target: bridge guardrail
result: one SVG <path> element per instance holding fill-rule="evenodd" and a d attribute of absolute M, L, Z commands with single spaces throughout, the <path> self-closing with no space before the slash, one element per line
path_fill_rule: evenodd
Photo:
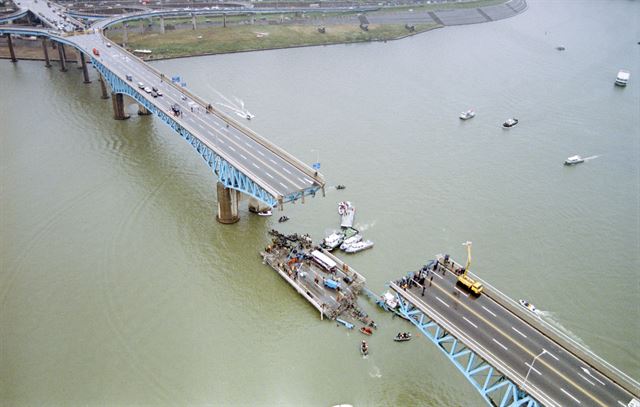
<path fill-rule="evenodd" d="M 234 119 L 230 117 L 214 107 L 208 108 L 211 104 L 198 96 L 192 93 L 187 89 L 174 83 L 162 73 L 147 63 L 141 58 L 131 53 L 117 44 L 114 44 L 119 48 L 133 57 L 137 58 L 143 63 L 144 67 L 155 75 L 161 80 L 188 96 L 205 109 L 216 115 L 237 129 L 241 131 L 266 148 L 286 158 L 289 163 L 315 180 L 320 186 L 324 190 L 325 183 L 324 179 L 317 171 L 313 171 L 310 167 L 283 149 L 269 141 L 252 130 L 242 125 Z M 110 41 L 104 34 L 100 29 L 100 34 L 105 41 Z"/>
<path fill-rule="evenodd" d="M 640 397 L 640 384 L 632 378 L 609 363 L 558 329 L 542 319 L 534 316 L 517 302 L 470 271 L 469 272 L 472 278 L 482 283 L 484 287 L 484 294 L 488 296 L 509 311 L 535 328 L 543 334 L 559 344 L 565 349 L 603 374 L 636 397 Z M 449 258 L 449 260 L 458 268 L 462 268 L 463 266 Z M 438 259 L 443 255 L 437 255 Z"/>

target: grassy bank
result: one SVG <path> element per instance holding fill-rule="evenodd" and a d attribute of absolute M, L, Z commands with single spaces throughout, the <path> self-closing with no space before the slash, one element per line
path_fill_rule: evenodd
<path fill-rule="evenodd" d="M 153 51 L 152 58 L 168 58 L 186 56 L 282 48 L 291 47 L 389 40 L 399 38 L 411 34 L 403 25 L 379 25 L 371 24 L 368 31 L 364 31 L 355 25 L 327 25 L 325 34 L 318 32 L 317 27 L 310 25 L 242 25 L 226 27 L 208 27 L 195 30 L 174 30 L 161 34 L 156 32 L 138 33 L 129 32 L 127 46 L 134 49 L 149 49 Z M 423 32 L 439 26 L 435 24 L 417 24 L 415 28 L 415 33 Z M 122 43 L 122 33 L 111 32 L 109 36 L 114 42 Z"/>

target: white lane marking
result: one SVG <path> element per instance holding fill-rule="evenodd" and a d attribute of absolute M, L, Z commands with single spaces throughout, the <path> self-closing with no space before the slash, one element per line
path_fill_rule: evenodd
<path fill-rule="evenodd" d="M 463 317 L 463 319 L 473 326 L 473 327 L 477 329 L 478 327 L 478 326 L 469 320 L 465 317 Z"/>
<path fill-rule="evenodd" d="M 520 335 L 524 338 L 527 338 L 527 336 L 518 330 L 514 327 L 512 326 L 511 328 Z"/>
<path fill-rule="evenodd" d="M 289 174 L 292 175 L 292 174 L 289 170 L 284 167 L 282 167 L 283 170 Z"/>
<path fill-rule="evenodd" d="M 436 295 L 436 299 L 447 307 L 451 307 L 449 305 L 437 296 Z"/>
<path fill-rule="evenodd" d="M 262 156 L 264 157 L 265 156 L 263 152 L 258 150 L 257 152 Z"/>
<path fill-rule="evenodd" d="M 234 137 L 239 140 L 241 140 L 241 138 L 236 134 L 234 134 Z"/>
<path fill-rule="evenodd" d="M 298 176 L 298 180 L 302 182 L 304 185 L 305 181 L 306 180 L 304 180 L 299 177 Z"/>
<path fill-rule="evenodd" d="M 580 400 L 579 400 L 575 397 L 566 391 L 562 388 L 560 388 L 561 391 L 570 397 L 579 404 L 581 404 Z"/>
<path fill-rule="evenodd" d="M 220 137 L 219 141 L 223 144 L 225 144 L 224 139 L 223 141 Z"/>
<path fill-rule="evenodd" d="M 254 163 L 251 164 L 256 168 L 261 168 L 259 166 Z"/>
<path fill-rule="evenodd" d="M 495 313 L 488 309 L 484 306 L 482 306 L 483 309 L 495 317 L 497 317 L 497 315 Z"/>
<path fill-rule="evenodd" d="M 508 350 L 508 348 L 504 345 L 498 341 L 494 338 L 492 338 L 493 342 L 494 342 L 500 346 L 505 350 Z"/>
<path fill-rule="evenodd" d="M 282 187 L 287 188 L 287 186 L 281 182 L 279 183 Z"/>
<path fill-rule="evenodd" d="M 267 176 L 268 176 L 272 179 L 274 179 L 274 178 L 270 173 L 266 172 L 265 172 Z"/>
<path fill-rule="evenodd" d="M 242 154 L 240 154 L 241 157 L 246 160 L 248 158 Z"/>
<path fill-rule="evenodd" d="M 585 367 L 581 366 L 581 368 L 584 372 L 586 374 L 592 378 L 593 379 L 600 383 L 601 385 L 605 386 L 605 383 L 598 379 L 598 378 L 591 374 L 590 370 Z"/>
<path fill-rule="evenodd" d="M 270 158 L 269 160 L 274 164 L 277 164 L 275 160 L 274 162 L 274 160 Z"/>
<path fill-rule="evenodd" d="M 531 365 L 529 363 L 525 362 L 525 365 L 528 366 L 528 367 L 539 375 L 542 375 L 541 372 L 536 369 Z"/>
<path fill-rule="evenodd" d="M 624 403 L 618 400 L 618 404 L 624 407 L 628 407 L 628 404 L 624 404 Z"/>
<path fill-rule="evenodd" d="M 455 289 L 460 293 L 466 297 L 469 297 L 469 295 L 460 289 L 456 286 L 455 285 Z"/>
<path fill-rule="evenodd" d="M 210 136 L 214 136 L 214 133 L 210 131 L 207 131 L 207 132 Z"/>
<path fill-rule="evenodd" d="M 233 148 L 230 144 L 229 149 L 230 149 L 235 152 L 236 151 L 235 148 Z"/>
<path fill-rule="evenodd" d="M 554 358 L 557 362 L 558 361 L 560 360 L 554 355 L 545 349 L 543 347 L 543 349 L 546 353 L 547 354 Z"/>
<path fill-rule="evenodd" d="M 578 375 L 593 386 L 595 386 L 595 383 L 586 378 L 585 376 L 579 373 L 578 374 Z"/>
<path fill-rule="evenodd" d="M 253 147 L 252 146 L 249 142 L 245 142 L 245 145 L 249 147 Z"/>
<path fill-rule="evenodd" d="M 444 277 L 443 277 L 439 274 L 436 272 L 431 272 L 432 277 L 434 275 L 441 279 L 444 279 Z"/>

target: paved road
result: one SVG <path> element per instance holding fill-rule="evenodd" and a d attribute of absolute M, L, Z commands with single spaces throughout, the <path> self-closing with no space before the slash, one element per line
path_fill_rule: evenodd
<path fill-rule="evenodd" d="M 431 287 L 426 281 L 424 297 L 421 286 L 410 288 L 404 291 L 395 283 L 390 286 L 420 308 L 433 319 L 543 404 L 550 406 L 627 406 L 633 396 L 585 363 L 486 295 L 475 297 L 456 284 L 457 277 L 447 270 L 443 276 L 441 271 L 428 274 L 433 278 Z"/>
<path fill-rule="evenodd" d="M 324 187 L 323 177 L 310 168 L 265 140 L 251 135 L 249 130 L 217 112 L 206 113 L 206 107 L 181 88 L 162 79 L 159 73 L 137 58 L 118 46 L 112 44 L 100 34 L 91 30 L 91 33 L 71 36 L 65 38 L 94 58 L 124 81 L 127 75 L 133 76 L 130 84 L 134 90 L 163 111 L 170 115 L 193 135 L 272 195 L 277 199 L 293 195 L 302 191 Z M 47 7 L 45 1 L 23 0 L 21 6 L 37 12 L 48 20 L 55 21 L 59 16 L 55 12 L 58 6 Z M 146 87 L 156 87 L 164 95 L 155 98 L 138 86 L 140 82 Z M 183 114 L 179 117 L 174 117 L 171 106 L 175 104 L 179 105 Z M 93 48 L 99 52 L 99 56 L 94 55 Z"/>

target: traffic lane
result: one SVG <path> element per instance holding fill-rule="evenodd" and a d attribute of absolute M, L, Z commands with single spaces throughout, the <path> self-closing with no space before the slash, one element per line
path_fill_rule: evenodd
<path fill-rule="evenodd" d="M 561 387 L 561 391 L 566 394 L 571 402 L 585 397 L 591 402 L 617 403 L 620 397 L 625 394 L 623 389 L 616 385 L 617 394 L 609 394 L 607 389 L 601 388 L 590 389 L 578 380 L 586 378 L 580 372 L 580 365 L 581 361 L 572 354 L 567 352 L 545 336 L 509 311 L 486 296 L 481 296 L 473 300 L 477 302 L 488 315 L 483 315 L 492 326 L 487 327 L 500 331 L 507 341 L 519 347 L 524 344 L 524 349 L 530 349 L 529 361 L 520 359 L 522 363 L 529 363 L 545 348 L 545 354 L 538 359 L 537 371 L 543 370 L 546 365 L 547 374 L 553 372 L 565 381 L 567 386 Z M 452 277 L 445 279 L 455 286 L 457 278 L 451 273 Z M 531 337 L 523 335 L 523 331 L 531 333 Z M 474 298 L 464 294 L 462 298 Z M 576 365 L 571 365 L 570 361 L 575 361 Z M 519 355 L 526 357 L 526 352 Z M 594 381 L 584 380 L 590 384 Z M 581 394 L 575 396 L 576 391 Z M 529 370 L 528 364 L 525 370 Z M 513 334 L 510 329 L 518 335 Z M 476 307 L 479 313 L 480 308 Z"/>
<path fill-rule="evenodd" d="M 512 365 L 506 350 L 494 341 L 494 336 L 491 329 L 487 329 L 481 325 L 477 325 L 470 319 L 468 314 L 452 310 L 453 305 L 447 304 L 441 292 L 437 292 L 436 281 L 435 278 L 430 288 L 428 284 L 423 298 L 421 294 L 422 288 L 413 288 L 403 292 L 414 296 L 415 301 L 421 301 L 423 307 L 432 311 L 428 313 L 434 320 L 439 321 L 434 316 L 438 315 L 443 322 L 437 322 L 443 327 L 477 353 L 489 363 L 515 381 L 521 382 L 525 379 L 512 369 Z M 545 405 L 553 405 L 558 406 L 563 405 L 559 395 L 552 394 L 545 388 L 539 387 L 539 383 L 530 383 L 529 390 L 538 400 L 543 401 Z M 550 386 L 554 383 L 550 378 L 546 378 L 545 386 Z"/>
<path fill-rule="evenodd" d="M 608 404 L 615 403 L 632 397 L 629 393 L 605 376 L 591 368 L 574 354 L 566 350 L 532 326 L 489 298 L 484 299 L 485 306 L 497 314 L 509 315 L 509 319 L 497 319 L 496 323 L 506 329 L 509 324 L 520 335 L 528 340 L 538 348 L 536 355 L 544 351 L 547 356 L 543 359 L 575 382 L 577 386 Z"/>

